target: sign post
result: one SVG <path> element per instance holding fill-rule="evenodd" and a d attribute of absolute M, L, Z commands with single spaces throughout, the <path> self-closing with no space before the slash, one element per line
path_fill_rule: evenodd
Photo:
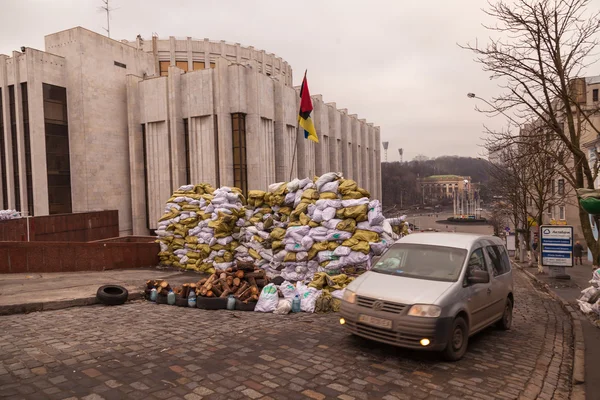
<path fill-rule="evenodd" d="M 540 227 L 540 232 L 541 240 L 540 247 L 543 267 L 548 267 L 550 275 L 550 277 L 566 278 L 568 276 L 565 271 L 565 267 L 573 267 L 573 226 L 544 225 Z"/>

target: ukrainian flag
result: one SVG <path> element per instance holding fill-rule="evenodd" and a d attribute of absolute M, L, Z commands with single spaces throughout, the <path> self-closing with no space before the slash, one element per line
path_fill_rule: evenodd
<path fill-rule="evenodd" d="M 304 128 L 304 133 L 305 139 L 309 139 L 317 143 L 319 142 L 315 127 L 311 118 L 310 115 L 313 109 L 312 101 L 310 95 L 305 71 L 305 74 L 300 91 L 300 98 L 301 98 L 299 115 L 298 119 L 300 127 Z"/>

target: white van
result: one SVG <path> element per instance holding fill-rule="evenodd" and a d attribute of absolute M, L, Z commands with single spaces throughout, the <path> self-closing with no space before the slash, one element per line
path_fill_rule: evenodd
<path fill-rule="evenodd" d="M 468 337 L 493 324 L 497 324 L 501 329 L 510 329 L 514 302 L 511 265 L 503 241 L 496 237 L 469 234 L 449 233 L 419 233 L 406 236 L 398 241 L 377 261 L 372 269 L 359 277 L 347 287 L 342 304 L 340 323 L 355 335 L 396 346 L 441 351 L 447 360 L 458 360 L 466 353 Z"/>

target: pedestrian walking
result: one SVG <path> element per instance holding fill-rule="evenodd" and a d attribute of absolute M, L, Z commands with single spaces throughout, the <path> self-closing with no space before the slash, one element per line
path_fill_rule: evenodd
<path fill-rule="evenodd" d="M 537 239 L 535 239 L 531 246 L 533 255 L 537 264 L 538 261 L 538 244 Z"/>
<path fill-rule="evenodd" d="M 579 241 L 578 240 L 574 246 L 573 251 L 575 261 L 575 265 L 577 265 L 577 261 L 579 261 L 579 265 L 582 265 L 582 263 L 583 247 Z"/>

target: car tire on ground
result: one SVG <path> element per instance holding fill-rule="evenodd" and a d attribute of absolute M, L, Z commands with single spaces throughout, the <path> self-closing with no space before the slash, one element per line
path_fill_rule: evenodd
<path fill-rule="evenodd" d="M 502 330 L 508 330 L 511 328 L 513 317 L 513 303 L 511 299 L 507 298 L 504 311 L 502 318 L 497 324 L 498 328 Z"/>
<path fill-rule="evenodd" d="M 442 355 L 445 360 L 450 361 L 459 361 L 464 355 L 468 346 L 468 327 L 467 323 L 463 317 L 458 317 L 453 321 L 450 333 L 449 340 L 446 349 L 443 350 Z"/>
<path fill-rule="evenodd" d="M 99 288 L 97 292 L 96 297 L 101 304 L 108 305 L 119 305 L 123 304 L 127 301 L 128 295 L 128 291 L 124 287 L 116 285 L 104 285 Z"/>

